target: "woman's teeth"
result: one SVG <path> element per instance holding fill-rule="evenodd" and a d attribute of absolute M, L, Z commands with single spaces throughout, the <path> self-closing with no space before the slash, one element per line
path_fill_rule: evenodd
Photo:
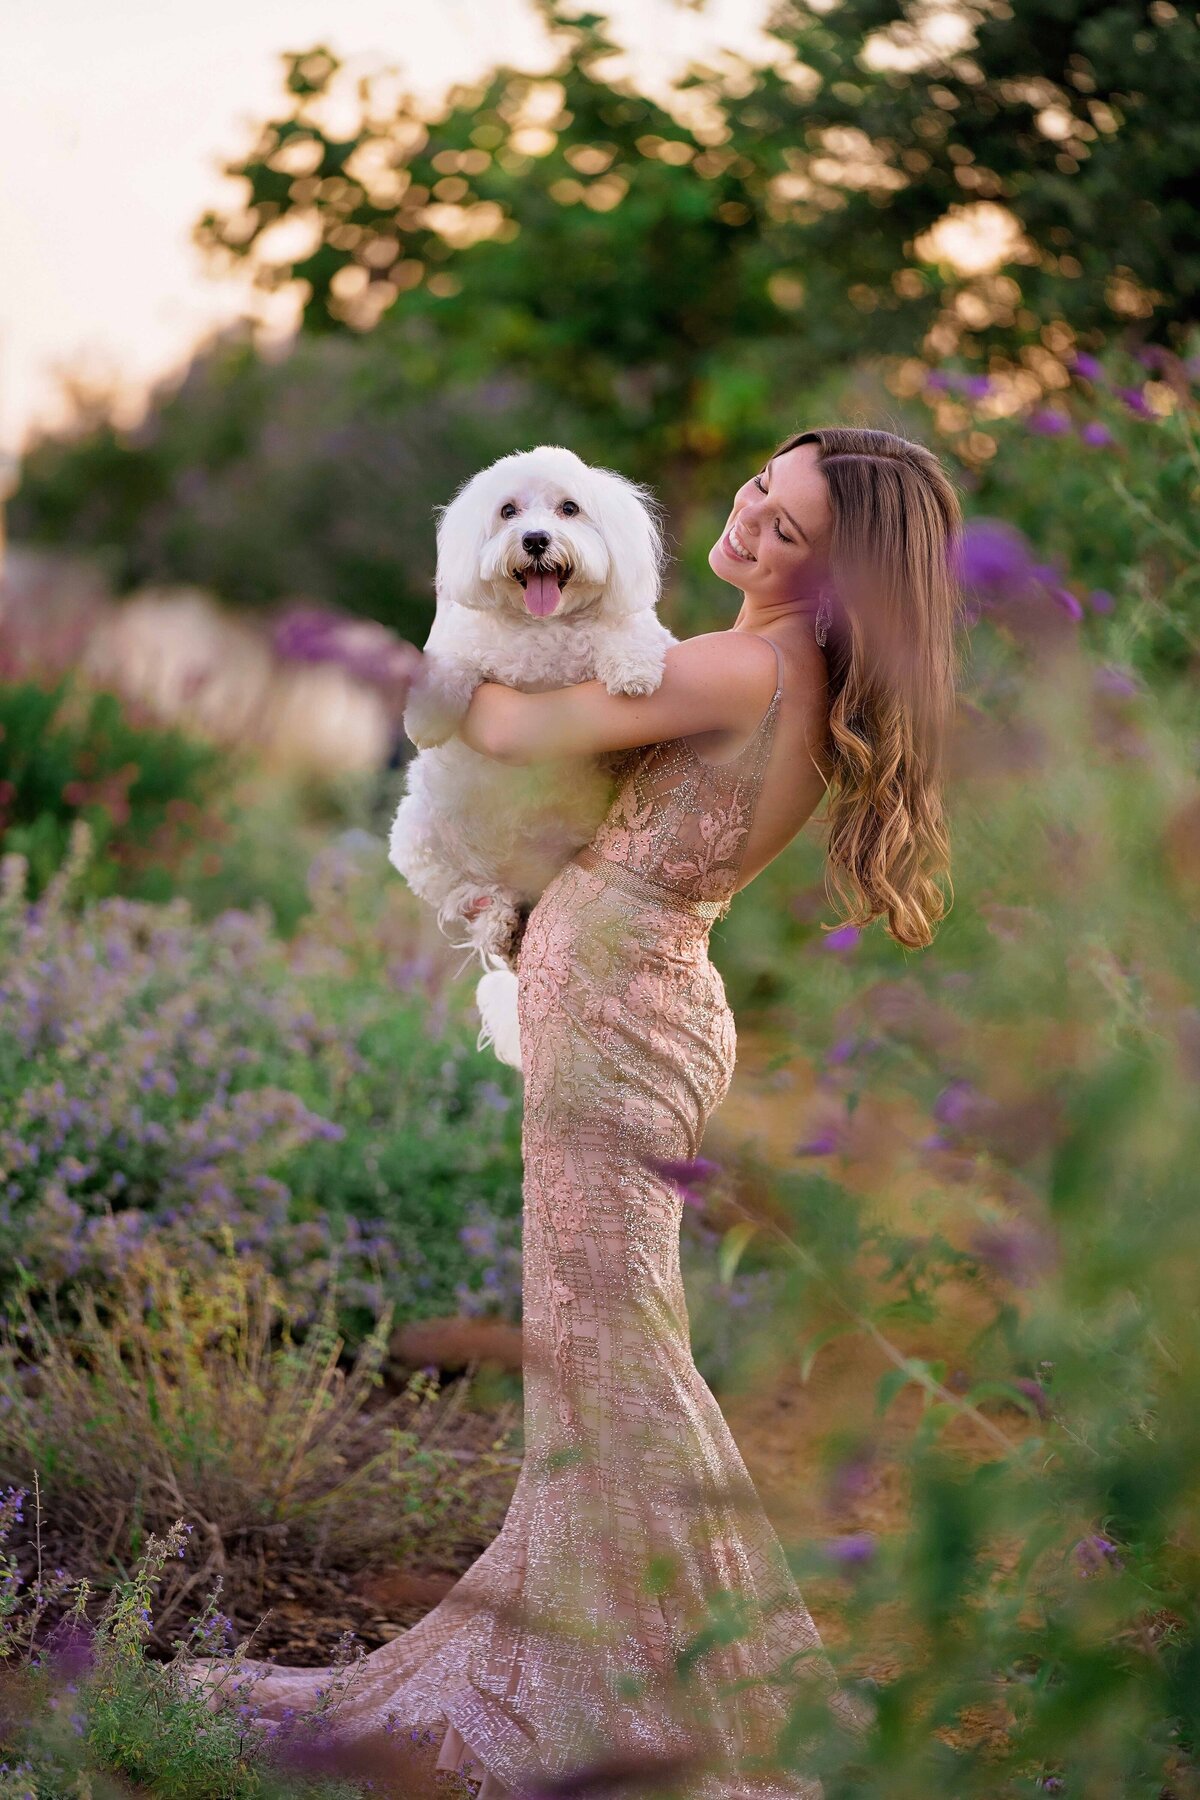
<path fill-rule="evenodd" d="M 731 525 L 727 530 L 725 542 L 727 548 L 736 559 L 749 562 L 756 561 L 755 557 L 739 534 L 736 525 Z"/>

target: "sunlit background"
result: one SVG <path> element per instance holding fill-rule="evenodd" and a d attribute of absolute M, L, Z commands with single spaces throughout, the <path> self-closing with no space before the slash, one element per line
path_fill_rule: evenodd
<path fill-rule="evenodd" d="M 420 1618 L 497 1530 L 520 1459 L 520 1078 L 476 1049 L 471 977 L 385 859 L 408 757 L 397 694 L 373 680 L 383 630 L 419 645 L 431 623 L 435 510 L 479 465 L 514 447 L 555 440 L 650 484 L 663 504 L 671 555 L 661 612 L 678 635 L 722 625 L 738 603 L 706 566 L 732 492 L 787 431 L 832 420 L 904 431 L 938 450 L 964 500 L 962 688 L 948 771 L 954 903 L 931 949 L 917 953 L 840 914 L 824 881 L 820 819 L 739 897 L 711 946 L 739 1020 L 738 1078 L 685 1185 L 683 1249 L 692 1337 L 844 1678 L 879 1703 L 877 1730 L 855 1751 L 799 1709 L 782 1758 L 837 1800 L 1196 1800 L 1200 1793 L 1200 1314 L 1197 676 L 1200 671 L 1197 145 L 1200 32 L 1170 0 L 612 1 L 601 17 L 534 0 L 255 0 L 107 7 L 52 3 L 0 13 L 0 1774 L 0 1798 L 94 1793 L 281 1800 L 298 1786 L 247 1758 L 240 1726 L 198 1720 L 171 1682 L 172 1645 L 219 1649 L 261 1625 L 255 1652 L 319 1665 L 347 1630 L 369 1650 Z"/>

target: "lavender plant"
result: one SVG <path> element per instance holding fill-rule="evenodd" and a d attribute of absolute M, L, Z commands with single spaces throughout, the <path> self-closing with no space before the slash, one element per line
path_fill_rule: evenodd
<path fill-rule="evenodd" d="M 266 912 L 227 911 L 203 925 L 179 897 L 162 907 L 115 897 L 80 910 L 67 904 L 88 863 L 88 827 L 79 822 L 69 858 L 38 901 L 29 903 L 22 859 L 9 855 L 0 869 L 0 1261 L 9 1285 L 37 1295 L 118 1279 L 133 1249 L 151 1243 L 199 1268 L 216 1268 L 227 1246 L 283 1278 L 294 1319 L 311 1317 L 336 1271 L 348 1326 L 361 1329 L 387 1299 L 402 1313 L 451 1311 L 459 1283 L 477 1284 L 483 1273 L 458 1237 L 468 1202 L 488 1204 L 501 1216 L 519 1211 L 518 1127 L 503 1076 L 475 1053 L 464 1003 L 420 949 L 410 913 L 381 870 L 332 850 L 311 870 L 312 915 L 290 943 L 275 935 Z"/>

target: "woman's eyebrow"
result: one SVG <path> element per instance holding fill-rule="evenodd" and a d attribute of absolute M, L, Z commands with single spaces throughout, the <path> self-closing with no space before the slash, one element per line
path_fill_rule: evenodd
<path fill-rule="evenodd" d="M 811 540 L 805 530 L 799 523 L 786 509 L 779 505 L 779 509 L 805 541 L 811 545 Z M 771 457 L 767 465 L 767 472 L 769 476 L 775 458 Z"/>

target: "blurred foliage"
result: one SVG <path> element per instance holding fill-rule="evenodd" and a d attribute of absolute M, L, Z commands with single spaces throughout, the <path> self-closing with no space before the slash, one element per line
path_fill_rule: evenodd
<path fill-rule="evenodd" d="M 816 12 L 784 0 L 774 18 L 779 60 L 760 69 L 731 54 L 686 75 L 662 105 L 619 77 L 608 26 L 594 14 L 571 20 L 543 6 L 558 58 L 546 74 L 503 68 L 431 109 L 404 97 L 399 77 L 382 69 L 358 84 L 356 122 L 343 125 L 350 79 L 330 51 L 317 47 L 285 59 L 286 104 L 229 170 L 244 181 L 243 201 L 198 228 L 217 266 L 248 266 L 264 288 L 293 287 L 303 298 L 303 334 L 288 358 L 261 362 L 244 341 L 213 344 L 131 433 L 94 403 L 70 439 L 33 444 L 11 510 L 16 535 L 103 550 L 121 586 L 152 578 L 195 580 L 247 605 L 302 595 L 383 619 L 420 642 L 430 606 L 433 510 L 480 464 L 521 443 L 567 440 L 583 455 L 653 482 L 684 544 L 696 509 L 725 492 L 836 372 L 868 359 L 959 357 L 967 369 L 1021 375 L 1038 392 L 1057 386 L 1072 346 L 1096 348 L 1108 336 L 1175 341 L 1194 313 L 1199 262 L 1188 177 L 1196 158 L 1200 36 L 1186 10 L 1129 3 L 931 9 L 912 0 L 853 0 Z"/>
<path fill-rule="evenodd" d="M 505 375 L 449 377 L 429 345 L 302 339 L 285 359 L 262 360 L 245 335 L 233 332 L 200 351 L 179 382 L 161 388 L 140 428 L 125 432 L 101 408 L 73 438 L 43 438 L 24 460 L 22 486 L 10 509 L 13 534 L 27 540 L 97 550 L 118 589 L 156 580 L 199 583 L 244 606 L 261 607 L 286 595 L 336 601 L 423 641 L 433 597 L 433 512 L 476 465 L 509 451 L 515 441 L 571 436 L 571 417 L 553 402 L 535 404 L 526 383 Z"/>
<path fill-rule="evenodd" d="M 249 259 L 266 287 L 301 282 L 307 327 L 371 329 L 390 310 L 437 333 L 458 365 L 519 370 L 599 419 L 633 455 L 640 475 L 747 446 L 771 389 L 872 351 L 908 349 L 932 328 L 932 351 L 1039 343 L 1039 328 L 1067 313 L 1083 334 L 1139 317 L 1166 326 L 1193 318 L 1200 277 L 1190 178 L 1200 147 L 1200 34 L 1184 13 L 1136 4 L 969 7 L 945 23 L 966 28 L 959 48 L 943 53 L 926 7 L 889 0 L 850 0 L 829 9 L 783 4 L 771 20 L 781 60 L 762 70 L 736 58 L 684 78 L 671 113 L 612 76 L 613 41 L 599 15 L 572 19 L 544 4 L 560 59 L 546 77 L 502 68 L 476 90 L 455 90 L 431 119 L 382 79 L 361 83 L 358 126 L 335 138 L 322 121 L 340 65 L 323 47 L 287 58 L 288 109 L 228 171 L 246 181 L 244 204 L 202 221 L 200 240 L 234 260 Z M 969 280 L 926 234 L 953 209 L 981 204 L 1010 211 L 1024 242 L 1001 247 L 989 273 L 1012 264 L 1026 288 Z M 278 227 L 291 219 L 316 241 L 293 256 L 280 256 Z"/>
<path fill-rule="evenodd" d="M 145 899 L 167 899 L 176 889 L 184 863 L 194 860 L 198 840 L 222 834 L 217 795 L 229 765 L 219 751 L 179 732 L 134 722 L 115 694 L 84 691 L 66 678 L 52 685 L 27 682 L 0 685 L 0 854 L 13 853 L 24 857 L 30 895 L 39 893 L 63 863 L 74 820 L 86 820 L 94 847 L 84 880 L 90 895 L 122 893 Z"/>
<path fill-rule="evenodd" d="M 875 1676 L 878 1721 L 861 1755 L 834 1741 L 795 1763 L 834 1796 L 1002 1800 L 1036 1792 L 1182 1798 L 1200 1793 L 1200 1545 L 1198 1521 L 1200 1338 L 1192 1292 L 1200 1255 L 1194 1172 L 1200 1164 L 1200 1003 L 1194 947 L 1200 903 L 1200 789 L 1195 778 L 1195 688 L 1160 674 L 1153 689 L 1126 664 L 1092 654 L 1084 624 L 1041 579 L 980 592 L 954 753 L 955 902 L 932 953 L 909 956 L 874 929 L 823 935 L 819 865 L 810 843 L 762 874 L 731 913 L 719 947 L 732 995 L 757 983 L 777 1047 L 773 1085 L 792 1098 L 791 1154 L 773 1185 L 724 1221 L 727 1254 L 758 1247 L 778 1269 L 774 1303 L 746 1325 L 743 1378 L 768 1392 L 842 1363 L 841 1404 L 827 1415 L 821 1514 L 794 1557 L 800 1581 L 836 1617 L 852 1670 Z M 1128 595 L 1128 645 L 1153 611 Z M 798 1700 L 796 1743 L 810 1720 Z M 862 1395 L 874 1371 L 876 1407 Z"/>
<path fill-rule="evenodd" d="M 799 259 L 819 271 L 824 303 L 842 310 L 846 344 L 905 350 L 927 333 L 926 350 L 936 356 L 1039 345 L 1041 328 L 1066 317 L 1085 340 L 1097 340 L 1126 322 L 1160 339 L 1196 320 L 1200 266 L 1193 175 L 1200 149 L 1200 39 L 1193 10 L 1138 0 L 975 0 L 946 10 L 914 0 L 842 0 L 830 8 L 780 0 L 772 28 L 805 70 L 798 84 L 787 71 L 765 74 L 751 98 L 728 109 L 729 126 L 793 144 L 785 163 L 807 183 L 788 219 Z M 1020 228 L 1007 256 L 976 276 L 925 236 L 946 216 L 968 219 L 972 207 L 1003 208 Z"/>

